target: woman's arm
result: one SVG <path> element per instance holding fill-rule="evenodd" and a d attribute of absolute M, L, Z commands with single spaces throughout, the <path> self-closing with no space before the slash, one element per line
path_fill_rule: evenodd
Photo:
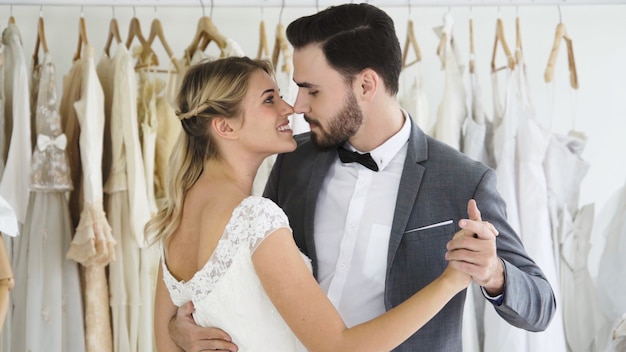
<path fill-rule="evenodd" d="M 182 351 L 173 341 L 170 337 L 168 328 L 171 318 L 177 314 L 177 307 L 172 301 L 163 279 L 162 265 L 159 263 L 158 273 L 155 297 L 154 318 L 154 332 L 157 351 Z"/>
<path fill-rule="evenodd" d="M 348 329 L 336 310 L 307 268 L 289 230 L 279 229 L 264 240 L 255 251 L 252 258 L 257 273 L 268 295 L 284 319 L 303 344 L 311 351 L 390 351 L 412 335 L 444 307 L 446 303 L 469 284 L 470 277 L 450 267 L 438 278 L 397 307 L 376 318 Z"/>

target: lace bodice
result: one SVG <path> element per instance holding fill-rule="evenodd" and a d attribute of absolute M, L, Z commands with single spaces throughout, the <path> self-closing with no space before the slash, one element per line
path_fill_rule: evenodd
<path fill-rule="evenodd" d="M 31 188 L 39 191 L 54 190 L 62 191 L 72 189 L 69 166 L 65 151 L 67 139 L 62 130 L 57 98 L 55 68 L 49 53 L 45 53 L 43 65 L 37 67 L 39 78 L 39 84 L 35 115 L 36 113 L 37 139 L 32 158 Z"/>
<path fill-rule="evenodd" d="M 176 280 L 168 270 L 165 258 L 163 262 L 163 278 L 174 304 L 180 306 L 189 301 L 194 303 L 195 311 L 193 315 L 197 324 L 206 327 L 218 327 L 229 333 L 241 351 L 265 351 L 270 345 L 273 351 L 306 351 L 288 327 L 267 296 L 254 270 L 251 256 L 263 240 L 280 228 L 290 228 L 286 215 L 276 204 L 265 198 L 252 196 L 243 200 L 235 209 L 214 252 L 205 265 L 187 282 Z M 302 255 L 309 264 L 308 258 Z M 166 252 L 162 250 L 163 257 Z"/>

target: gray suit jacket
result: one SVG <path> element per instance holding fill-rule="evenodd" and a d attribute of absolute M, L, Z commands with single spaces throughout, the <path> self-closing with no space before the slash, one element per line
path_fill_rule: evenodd
<path fill-rule="evenodd" d="M 496 173 L 481 163 L 472 160 L 446 145 L 426 135 L 413 122 L 406 159 L 401 178 L 388 251 L 385 299 L 387 311 L 397 305 L 440 275 L 448 264 L 445 258 L 446 244 L 458 229 L 457 220 L 467 217 L 467 201 L 472 198 L 476 200 L 484 220 L 491 222 L 500 231 L 497 240 L 498 255 L 505 263 L 506 279 L 503 303 L 495 308 L 499 315 L 513 325 L 531 331 L 545 330 L 552 318 L 556 308 L 554 294 L 541 269 L 528 257 L 519 238 L 506 221 L 505 203 L 496 190 Z M 314 214 L 319 190 L 330 166 L 337 157 L 336 151 L 320 152 L 313 146 L 307 133 L 296 137 L 298 148 L 293 152 L 278 156 L 263 194 L 278 204 L 288 215 L 296 243 L 302 251 L 312 259 L 315 275 L 317 267 L 314 239 Z M 394 351 L 462 351 L 461 331 L 465 290 L 454 298 L 426 325 Z M 442 222 L 453 219 L 452 224 L 406 233 L 410 230 Z"/>

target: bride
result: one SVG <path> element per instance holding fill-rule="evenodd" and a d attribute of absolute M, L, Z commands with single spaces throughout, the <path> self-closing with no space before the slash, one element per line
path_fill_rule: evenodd
<path fill-rule="evenodd" d="M 178 97 L 179 115 L 183 129 L 170 160 L 166 204 L 145 228 L 148 237 L 161 244 L 162 254 L 156 293 L 154 329 L 158 351 L 180 350 L 169 337 L 168 324 L 179 306 L 192 301 L 195 308 L 193 317 L 199 326 L 220 328 L 229 333 L 240 351 L 373 351 L 392 350 L 424 325 L 452 298 L 469 284 L 470 277 L 448 266 L 441 276 L 400 305 L 377 318 L 351 328 L 347 327 L 312 275 L 309 261 L 298 249 L 293 239 L 288 220 L 283 211 L 269 199 L 251 196 L 251 189 L 257 169 L 266 157 L 273 154 L 293 151 L 296 147 L 288 119 L 294 109 L 281 99 L 269 62 L 233 57 L 193 66 L 185 75 Z"/>

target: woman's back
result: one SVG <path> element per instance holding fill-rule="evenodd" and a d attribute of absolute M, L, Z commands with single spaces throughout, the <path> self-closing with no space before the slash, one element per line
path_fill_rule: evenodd
<path fill-rule="evenodd" d="M 230 218 L 233 211 L 246 196 L 231 191 L 231 187 L 201 177 L 185 194 L 182 209 L 182 216 L 179 227 L 164 244 L 165 251 L 168 259 L 168 269 L 177 279 L 187 281 L 206 263 L 216 247 Z"/>
<path fill-rule="evenodd" d="M 269 345 L 274 351 L 294 351 L 305 350 L 284 321 L 266 294 L 254 268 L 251 257 L 254 251 L 263 240 L 279 228 L 289 228 L 288 220 L 283 212 L 270 200 L 259 197 L 246 197 L 234 210 L 215 249 L 206 262 L 198 271 L 181 281 L 173 276 L 168 269 L 170 262 L 163 260 L 163 276 L 173 303 L 178 307 L 191 300 L 195 306 L 194 319 L 198 325 L 206 327 L 218 327 L 229 332 L 241 351 L 267 350 Z M 168 258 L 183 259 L 168 252 Z M 186 248 L 193 247 L 188 244 Z"/>

